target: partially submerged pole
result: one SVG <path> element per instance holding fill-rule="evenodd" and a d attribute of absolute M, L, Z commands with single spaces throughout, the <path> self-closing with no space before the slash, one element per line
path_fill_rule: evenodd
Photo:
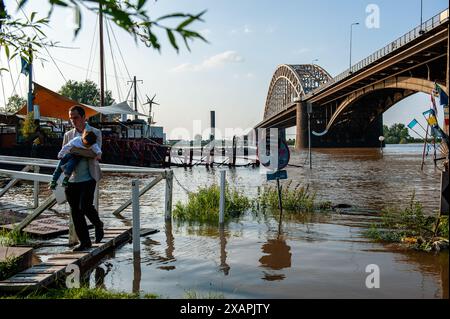
<path fill-rule="evenodd" d="M 136 253 L 140 252 L 140 228 L 139 193 L 139 180 L 133 180 L 132 183 L 132 236 L 133 248 L 133 252 Z"/>
<path fill-rule="evenodd" d="M 166 182 L 165 201 L 165 220 L 167 221 L 171 221 L 172 217 L 172 203 L 173 183 L 173 171 L 171 170 L 166 170 L 165 175 Z"/>
<path fill-rule="evenodd" d="M 220 173 L 220 193 L 219 212 L 219 223 L 221 226 L 224 222 L 225 206 L 225 197 L 226 177 L 226 172 L 225 170 L 221 170 Z"/>

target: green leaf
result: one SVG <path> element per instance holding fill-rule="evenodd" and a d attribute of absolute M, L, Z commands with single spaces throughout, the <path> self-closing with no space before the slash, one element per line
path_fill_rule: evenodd
<path fill-rule="evenodd" d="M 167 30 L 167 34 L 170 41 L 170 42 L 174 48 L 175 48 L 177 52 L 179 51 L 179 47 L 177 45 L 175 37 L 173 33 L 170 29 L 165 29 Z"/>
<path fill-rule="evenodd" d="M 33 21 L 35 16 L 37 13 L 38 12 L 32 12 L 30 18 L 31 23 Z"/>
<path fill-rule="evenodd" d="M 191 17 L 190 17 L 180 24 L 178 26 L 176 29 L 179 30 L 181 30 L 188 25 L 197 20 L 197 18 L 193 16 Z"/>
<path fill-rule="evenodd" d="M 139 10 L 143 7 L 146 2 L 146 0 L 139 0 L 138 2 L 137 9 Z"/>
<path fill-rule="evenodd" d="M 9 46 L 7 45 L 5 45 L 5 53 L 8 60 L 9 60 L 10 53 L 9 48 Z"/>
<path fill-rule="evenodd" d="M 21 8 L 24 4 L 25 6 L 25 3 L 29 0 L 20 0 L 18 7 L 19 8 Z"/>
<path fill-rule="evenodd" d="M 75 22 L 77 26 L 74 31 L 74 37 L 77 37 L 78 34 L 81 29 L 82 22 L 82 18 L 81 13 L 79 6 L 76 6 L 75 9 Z"/>
<path fill-rule="evenodd" d="M 173 14 L 165 15 L 160 17 L 156 19 L 156 21 L 160 21 L 168 18 L 181 17 L 186 17 L 186 14 L 180 13 L 175 13 Z"/>

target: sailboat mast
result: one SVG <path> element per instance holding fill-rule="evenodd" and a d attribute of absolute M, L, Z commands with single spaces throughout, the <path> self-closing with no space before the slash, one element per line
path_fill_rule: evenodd
<path fill-rule="evenodd" d="M 104 106 L 105 104 L 104 83 L 104 56 L 103 35 L 103 22 L 102 5 L 100 1 L 99 3 L 99 25 L 100 45 L 100 106 Z"/>

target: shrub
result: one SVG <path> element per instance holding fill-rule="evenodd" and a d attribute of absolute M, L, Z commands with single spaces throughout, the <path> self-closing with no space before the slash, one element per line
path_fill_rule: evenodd
<path fill-rule="evenodd" d="M 203 223 L 217 223 L 219 219 L 220 187 L 214 183 L 212 186 L 200 188 L 197 192 L 188 194 L 188 204 L 182 204 L 181 202 L 177 202 L 172 216 L 181 221 L 189 221 Z M 233 217 L 238 217 L 251 207 L 251 202 L 246 196 L 234 189 L 232 190 L 227 187 L 225 193 L 225 213 L 224 217 L 226 221 Z"/>

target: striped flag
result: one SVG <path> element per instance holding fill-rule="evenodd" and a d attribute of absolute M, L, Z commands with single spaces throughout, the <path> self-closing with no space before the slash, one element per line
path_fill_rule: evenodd
<path fill-rule="evenodd" d="M 433 115 L 434 115 L 434 110 L 430 109 L 424 112 L 423 113 L 424 118 L 425 117 L 430 114 Z"/>
<path fill-rule="evenodd" d="M 415 119 L 413 119 L 408 125 L 409 128 L 412 129 L 413 129 L 414 126 L 418 124 L 418 121 Z"/>

